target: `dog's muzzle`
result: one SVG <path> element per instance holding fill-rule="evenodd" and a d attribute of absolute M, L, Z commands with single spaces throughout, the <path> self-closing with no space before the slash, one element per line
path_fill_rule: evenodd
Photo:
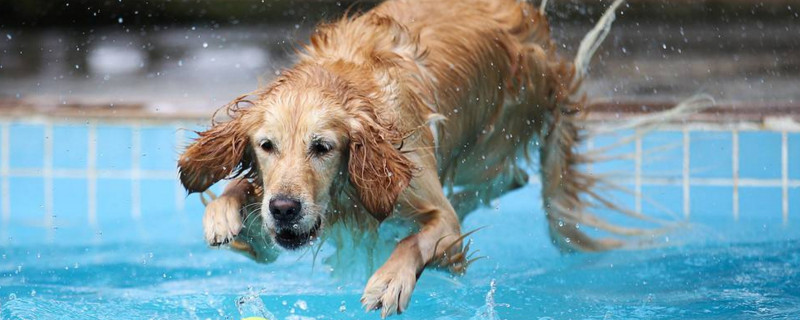
<path fill-rule="evenodd" d="M 299 226 L 295 224 L 287 228 L 277 228 L 275 236 L 275 242 L 282 247 L 289 250 L 294 250 L 302 247 L 306 245 L 316 238 L 321 227 L 322 221 L 319 217 L 312 228 L 307 231 L 302 231 Z"/>
<path fill-rule="evenodd" d="M 269 211 L 275 223 L 275 242 L 282 247 L 291 250 L 297 249 L 304 246 L 316 237 L 322 223 L 321 218 L 317 218 L 313 226 L 309 228 L 302 223 L 302 206 L 301 202 L 286 196 L 275 196 L 269 202 Z"/>

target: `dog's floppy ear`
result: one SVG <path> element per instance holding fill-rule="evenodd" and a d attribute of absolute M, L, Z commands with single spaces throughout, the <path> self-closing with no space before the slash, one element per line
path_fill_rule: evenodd
<path fill-rule="evenodd" d="M 202 132 L 197 132 L 198 136 L 193 143 L 188 146 L 178 161 L 179 172 L 181 183 L 189 193 L 205 191 L 216 182 L 229 176 L 235 177 L 245 173 L 249 173 L 253 164 L 249 149 L 249 140 L 243 120 L 244 109 L 238 107 L 239 102 L 248 102 L 242 96 L 224 108 L 232 119 L 226 122 L 213 122 L 211 128 Z"/>
<path fill-rule="evenodd" d="M 402 144 L 403 135 L 390 125 L 380 124 L 373 108 L 367 105 L 355 109 L 350 131 L 350 144 L 348 170 L 351 183 L 355 188 L 361 201 L 368 211 L 377 219 L 381 221 L 388 217 L 392 212 L 396 201 L 401 192 L 408 186 L 412 177 L 413 163 L 404 156 L 395 144 Z"/>

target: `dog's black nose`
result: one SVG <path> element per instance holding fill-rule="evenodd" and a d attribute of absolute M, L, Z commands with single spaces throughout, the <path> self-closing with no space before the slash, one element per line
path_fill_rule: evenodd
<path fill-rule="evenodd" d="M 269 204 L 269 208 L 270 212 L 276 221 L 280 222 L 292 222 L 300 214 L 301 208 L 301 203 L 295 200 L 287 198 L 282 197 L 278 197 L 270 200 Z"/>

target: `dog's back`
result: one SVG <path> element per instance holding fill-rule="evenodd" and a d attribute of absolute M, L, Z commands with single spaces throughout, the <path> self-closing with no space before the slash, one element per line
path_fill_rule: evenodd
<path fill-rule="evenodd" d="M 507 184 L 516 184 L 521 177 L 513 157 L 524 153 L 527 145 L 542 128 L 545 113 L 551 112 L 568 96 L 572 65 L 555 54 L 549 35 L 549 27 L 546 18 L 528 3 L 510 0 L 434 1 L 397 0 L 385 2 L 369 14 L 389 17 L 402 28 L 397 32 L 409 34 L 408 46 L 416 46 L 420 56 L 413 57 L 425 79 L 411 81 L 414 89 L 427 102 L 428 112 L 442 114 L 447 120 L 436 125 L 440 174 L 445 182 L 461 186 L 481 185 L 498 178 L 503 179 L 497 189 L 505 189 Z M 486 199 L 495 197 L 497 192 L 485 195 Z"/>
<path fill-rule="evenodd" d="M 443 186 L 458 186 L 461 191 L 448 196 L 461 217 L 479 206 L 527 183 L 528 177 L 524 168 L 519 167 L 530 155 L 529 146 L 538 149 L 542 188 L 542 197 L 554 243 L 566 250 L 604 250 L 621 246 L 623 242 L 609 238 L 597 239 L 587 236 L 578 226 L 583 225 L 621 235 L 649 234 L 645 230 L 618 228 L 587 212 L 590 199 L 624 212 L 600 196 L 595 189 L 599 179 L 580 170 L 579 165 L 593 160 L 576 152 L 576 147 L 581 143 L 580 120 L 585 112 L 584 99 L 579 92 L 582 75 L 576 74 L 576 67 L 572 62 L 559 56 L 551 39 L 548 21 L 541 11 L 524 1 L 504 0 L 433 1 L 424 0 L 387 1 L 375 10 L 375 14 L 389 16 L 405 28 L 424 54 L 417 62 L 437 91 L 416 90 L 427 100 L 431 112 L 442 114 L 447 119 L 432 126 L 438 143 L 437 154 Z M 613 20 L 613 12 L 621 1 L 616 1 L 601 21 L 598 26 Z M 592 47 L 604 37 L 590 34 L 584 42 Z M 590 59 L 590 53 L 579 59 Z"/>
<path fill-rule="evenodd" d="M 435 150 L 440 181 L 449 190 L 448 199 L 461 217 L 483 204 L 527 183 L 528 177 L 522 164 L 531 162 L 529 148 L 538 148 L 543 200 L 553 241 L 563 248 L 593 251 L 618 247 L 625 243 L 614 239 L 593 239 L 578 228 L 582 225 L 624 235 L 651 234 L 639 229 L 627 229 L 614 226 L 587 211 L 591 200 L 615 211 L 625 212 L 594 191 L 599 178 L 581 171 L 579 166 L 593 160 L 575 151 L 582 138 L 579 132 L 584 111 L 584 99 L 579 93 L 583 67 L 604 35 L 599 29 L 607 30 L 621 1 L 615 1 L 596 27 L 583 42 L 590 50 L 579 54 L 576 64 L 559 56 L 550 38 L 549 26 L 543 12 L 523 0 L 391 0 L 360 16 L 348 17 L 319 28 L 302 54 L 300 63 L 323 65 L 343 73 L 358 68 L 358 74 L 371 73 L 372 77 L 359 85 L 371 86 L 372 98 L 380 102 L 375 107 L 382 118 L 407 132 L 419 132 L 421 127 L 430 125 L 430 131 L 406 141 L 405 147 L 418 150 Z"/>
<path fill-rule="evenodd" d="M 461 216 L 475 209 L 481 202 L 485 203 L 527 183 L 528 178 L 525 170 L 519 167 L 530 154 L 529 149 L 538 137 L 546 142 L 548 133 L 544 131 L 555 126 L 556 115 L 579 107 L 580 102 L 568 101 L 575 88 L 571 87 L 573 72 L 572 64 L 557 54 L 551 41 L 549 25 L 543 14 L 528 3 L 509 0 L 429 1 L 401 0 L 387 2 L 376 9 L 376 14 L 386 14 L 405 26 L 410 34 L 417 37 L 419 45 L 427 54 L 420 63 L 440 90 L 431 93 L 431 111 L 441 114 L 448 120 L 436 124 L 434 130 L 438 137 L 438 158 L 443 184 L 458 186 L 463 190 L 460 194 L 451 194 L 451 201 Z M 554 141 L 540 146 L 571 149 L 577 138 L 571 137 L 566 141 Z M 556 161 L 542 161 L 543 165 L 561 163 L 569 159 L 560 159 Z M 559 165 L 558 173 L 569 171 Z M 547 168 L 542 173 L 547 174 L 552 168 Z"/>

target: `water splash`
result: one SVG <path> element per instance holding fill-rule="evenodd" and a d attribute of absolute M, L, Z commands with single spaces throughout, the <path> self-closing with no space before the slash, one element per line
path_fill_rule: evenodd
<path fill-rule="evenodd" d="M 263 301 L 260 297 L 260 293 L 251 288 L 248 293 L 236 299 L 236 306 L 241 317 L 244 318 L 256 316 L 268 319 L 277 319 L 272 313 L 268 311 Z"/>
<path fill-rule="evenodd" d="M 496 307 L 509 307 L 509 304 L 498 304 L 495 302 L 496 284 L 496 280 L 492 279 L 490 282 L 490 288 L 485 297 L 485 304 L 477 310 L 476 315 L 469 319 L 474 320 L 501 320 L 496 311 Z"/>

